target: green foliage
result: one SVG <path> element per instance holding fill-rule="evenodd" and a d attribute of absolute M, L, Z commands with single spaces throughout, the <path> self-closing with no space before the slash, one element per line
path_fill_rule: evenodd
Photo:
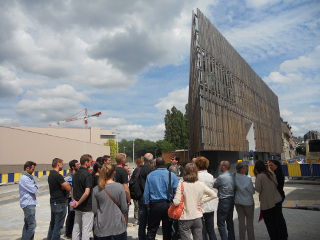
<path fill-rule="evenodd" d="M 171 109 L 171 111 L 167 109 L 166 114 L 164 119 L 165 123 L 165 135 L 164 139 L 171 143 L 177 149 L 185 149 L 186 145 L 188 145 L 189 140 L 188 119 L 187 110 L 188 112 L 188 105 L 185 106 L 186 111 L 185 114 L 184 114 L 175 107 L 173 106 Z"/>
<path fill-rule="evenodd" d="M 110 146 L 110 155 L 112 160 L 115 161 L 115 158 L 117 151 L 116 141 L 113 139 L 108 139 L 106 143 L 103 144 L 106 146 Z"/>
<path fill-rule="evenodd" d="M 306 155 L 306 147 L 304 146 L 300 146 L 296 147 L 296 155 Z"/>

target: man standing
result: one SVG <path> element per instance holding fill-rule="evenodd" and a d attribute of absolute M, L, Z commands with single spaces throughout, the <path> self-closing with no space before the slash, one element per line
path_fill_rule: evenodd
<path fill-rule="evenodd" d="M 180 158 L 178 154 L 175 153 L 171 155 L 171 166 L 169 168 L 170 171 L 172 166 L 173 167 L 175 167 L 176 168 L 178 173 L 178 177 L 183 177 L 184 168 L 179 164 L 179 160 Z"/>
<path fill-rule="evenodd" d="M 19 181 L 20 204 L 20 205 L 23 210 L 24 214 L 24 225 L 22 233 L 22 240 L 29 240 L 34 239 L 34 235 L 36 226 L 35 209 L 37 203 L 36 198 L 36 194 L 38 190 L 38 186 L 34 180 L 32 175 L 35 169 L 36 163 L 31 161 L 27 161 L 24 165 L 24 170 L 21 177 Z"/>
<path fill-rule="evenodd" d="M 69 183 L 65 181 L 63 176 L 58 173 L 63 169 L 63 160 L 58 158 L 52 159 L 52 164 L 53 170 L 48 177 L 48 181 L 50 193 L 50 197 L 51 217 L 48 234 L 47 240 L 60 240 L 61 230 L 62 230 L 66 214 L 67 208 L 68 191 L 71 191 L 71 187 Z"/>
<path fill-rule="evenodd" d="M 147 180 L 145 185 L 144 194 L 144 203 L 148 205 L 149 211 L 147 237 L 148 240 L 154 240 L 161 221 L 162 221 L 163 240 L 171 240 L 171 224 L 169 223 L 168 212 L 169 205 L 173 198 L 175 194 L 178 183 L 178 179 L 176 175 L 168 171 L 165 167 L 165 160 L 160 157 L 156 159 L 156 170 L 152 172 L 147 176 Z M 169 173 L 171 177 L 171 184 L 169 187 Z M 169 190 L 171 187 L 172 191 Z"/>
<path fill-rule="evenodd" d="M 125 171 L 124 166 L 126 162 L 126 154 L 122 153 L 118 153 L 116 156 L 116 164 L 117 162 L 116 169 L 116 173 L 113 181 L 123 184 L 126 195 L 127 203 L 130 204 L 131 200 L 130 193 L 128 185 L 129 180 L 128 179 L 128 174 L 126 170 Z"/>
<path fill-rule="evenodd" d="M 67 238 L 71 238 L 72 236 L 73 225 L 74 225 L 75 212 L 74 210 L 70 210 L 70 205 L 69 205 L 72 199 L 72 196 L 70 196 L 68 200 L 68 212 L 66 222 L 66 226 L 65 235 Z M 78 161 L 79 160 L 72 160 L 69 162 L 70 172 L 67 176 L 69 178 L 66 180 L 70 183 L 71 187 L 73 186 L 72 183 L 73 177 L 78 169 L 79 169 L 80 165 Z"/>
<path fill-rule="evenodd" d="M 112 162 L 110 155 L 105 155 L 102 157 L 103 165 L 106 164 L 111 164 Z"/>
<path fill-rule="evenodd" d="M 139 195 L 135 201 L 138 201 L 139 217 L 138 215 L 139 223 L 138 234 L 139 240 L 145 240 L 146 238 L 146 229 L 148 218 L 148 211 L 147 207 L 144 203 L 143 195 L 145 187 L 146 180 L 149 173 L 150 173 L 154 170 L 153 161 L 153 155 L 150 153 L 146 153 L 144 156 L 144 165 L 138 165 L 138 162 L 137 165 L 138 167 L 134 170 L 132 174 L 132 178 L 137 180 L 140 187 L 140 192 L 141 196 L 139 198 Z M 138 175 L 137 177 L 135 176 Z"/>
<path fill-rule="evenodd" d="M 234 202 L 234 177 L 229 173 L 230 165 L 230 161 L 221 161 L 220 165 L 220 169 L 222 173 L 217 179 L 214 183 L 213 187 L 218 189 L 218 196 L 219 200 L 217 212 L 217 220 L 218 230 L 220 234 L 222 240 L 234 240 L 235 238 L 233 218 Z M 225 226 L 226 222 L 228 233 L 226 231 Z"/>
<path fill-rule="evenodd" d="M 91 165 L 92 161 L 92 156 L 88 154 L 81 155 L 80 162 L 81 166 L 75 174 L 73 178 L 73 196 L 74 202 L 72 206 L 76 210 L 75 215 L 74 225 L 72 235 L 72 239 L 75 240 L 81 239 L 84 240 L 89 240 L 93 225 L 93 219 L 94 215 L 92 211 L 92 199 L 91 195 L 92 183 L 92 176 L 88 170 Z"/>

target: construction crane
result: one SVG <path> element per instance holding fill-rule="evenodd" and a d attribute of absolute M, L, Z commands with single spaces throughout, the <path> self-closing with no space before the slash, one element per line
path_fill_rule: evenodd
<path fill-rule="evenodd" d="M 84 119 L 85 128 L 88 128 L 88 118 L 93 117 L 98 117 L 103 113 L 99 112 L 94 114 L 88 115 L 88 109 L 86 108 L 83 110 L 85 111 L 85 115 L 80 117 L 70 118 L 68 118 L 68 119 L 56 122 L 50 123 L 49 126 L 59 125 L 63 123 L 75 121 L 80 119 Z"/>

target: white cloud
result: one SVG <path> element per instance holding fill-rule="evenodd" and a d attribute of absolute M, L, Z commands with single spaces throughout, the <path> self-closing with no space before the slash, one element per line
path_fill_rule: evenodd
<path fill-rule="evenodd" d="M 19 85 L 19 81 L 16 76 L 15 73 L 4 67 L 0 66 L 0 99 L 3 98 L 7 98 L 14 97 L 22 93 L 24 91 L 23 90 Z"/>
<path fill-rule="evenodd" d="M 307 71 L 314 70 L 318 70 L 320 65 L 320 45 L 315 48 L 315 51 L 311 53 L 306 56 L 300 56 L 298 59 L 288 60 L 284 62 L 280 65 L 280 71 L 287 73 L 298 72 L 302 70 L 309 70 Z"/>
<path fill-rule="evenodd" d="M 69 85 L 62 85 L 52 89 L 42 89 L 30 90 L 25 94 L 25 98 L 18 102 L 16 109 L 17 113 L 24 117 L 29 117 L 33 119 L 33 121 L 39 122 L 43 122 L 60 121 L 66 119 L 66 116 L 70 116 L 75 113 L 75 109 L 81 109 L 81 102 L 86 101 L 90 101 L 88 97 L 82 93 L 77 92 L 74 88 Z"/>
<path fill-rule="evenodd" d="M 189 86 L 186 87 L 169 93 L 168 94 L 165 98 L 160 98 L 160 102 L 155 105 L 155 106 L 160 112 L 164 112 L 168 109 L 170 109 L 174 106 L 183 113 L 185 113 L 185 106 L 188 102 L 188 100 Z"/>
<path fill-rule="evenodd" d="M 0 126 L 18 126 L 20 125 L 20 121 L 18 119 L 4 118 L 0 118 Z"/>
<path fill-rule="evenodd" d="M 275 4 L 280 2 L 280 0 L 246 0 L 246 4 L 248 7 L 257 8 L 263 7 L 263 6 Z"/>

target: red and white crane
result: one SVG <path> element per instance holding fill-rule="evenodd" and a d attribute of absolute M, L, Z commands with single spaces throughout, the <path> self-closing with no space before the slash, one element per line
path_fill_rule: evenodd
<path fill-rule="evenodd" d="M 80 117 L 68 118 L 68 119 L 56 122 L 50 123 L 49 126 L 59 125 L 63 123 L 75 121 L 80 119 L 84 119 L 85 128 L 88 128 L 88 118 L 93 117 L 98 117 L 103 113 L 99 112 L 94 114 L 88 115 L 88 109 L 86 108 L 83 110 L 85 111 L 85 115 Z"/>

